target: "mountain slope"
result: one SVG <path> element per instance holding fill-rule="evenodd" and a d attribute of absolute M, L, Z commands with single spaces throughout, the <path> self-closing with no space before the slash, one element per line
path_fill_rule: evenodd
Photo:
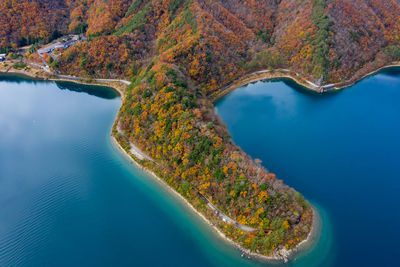
<path fill-rule="evenodd" d="M 288 68 L 313 81 L 323 78 L 324 83 L 338 82 L 357 77 L 392 61 L 398 60 L 398 54 L 394 52 L 400 44 L 400 9 L 399 0 L 372 1 L 368 0 L 290 0 L 236 1 L 173 0 L 159 1 L 137 0 L 105 0 L 18 1 L 4 0 L 0 5 L 0 46 L 4 48 L 50 38 L 55 29 L 61 32 L 83 32 L 95 39 L 85 45 L 84 50 L 78 49 L 84 53 L 93 45 L 95 50 L 102 42 L 128 46 L 111 52 L 114 61 L 121 60 L 125 70 L 109 71 L 105 70 L 104 62 L 95 57 L 89 66 L 86 75 L 109 76 L 132 76 L 134 72 L 128 71 L 135 60 L 138 65 L 148 64 L 157 54 L 177 65 L 183 65 L 191 78 L 200 83 L 208 93 L 215 91 L 242 75 L 258 69 L 279 67 Z M 61 70 L 82 75 L 81 70 L 82 55 L 70 64 L 61 64 Z M 189 42 L 198 43 L 200 47 L 194 47 L 190 61 L 178 48 L 174 50 L 172 46 L 190 46 Z M 118 41 L 114 38 L 109 39 L 110 35 L 117 36 Z M 189 67 L 199 69 L 191 72 Z M 185 39 L 190 35 L 190 40 Z"/>

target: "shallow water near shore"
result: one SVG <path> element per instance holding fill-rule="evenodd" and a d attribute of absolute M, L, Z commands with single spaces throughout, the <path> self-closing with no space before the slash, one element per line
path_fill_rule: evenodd
<path fill-rule="evenodd" d="M 399 155 L 400 147 L 400 68 L 383 69 L 379 74 L 367 78 L 344 90 L 323 95 L 310 93 L 287 79 L 255 83 L 238 89 L 216 102 L 216 110 L 226 124 L 235 142 L 254 158 L 262 159 L 264 165 L 286 183 L 300 192 L 312 202 L 316 202 L 326 216 L 322 216 L 323 231 L 327 236 L 329 251 L 319 250 L 323 243 L 317 244 L 315 249 L 293 263 L 298 264 L 307 259 L 311 260 L 303 266 L 397 266 L 400 235 L 400 216 L 398 206 L 400 202 L 400 159 Z"/>
<path fill-rule="evenodd" d="M 121 103 L 117 93 L 109 88 L 62 83 L 35 81 L 15 76 L 0 76 L 0 266 L 158 266 L 266 266 L 265 262 L 242 258 L 240 252 L 222 239 L 191 210 L 158 182 L 139 168 L 129 162 L 113 144 L 110 135 L 111 127 Z M 316 204 L 322 219 L 322 231 L 316 248 L 304 251 L 304 256 L 298 257 L 288 265 L 306 266 L 319 260 L 328 261 L 325 251 L 330 251 L 331 237 L 328 214 Z"/>
<path fill-rule="evenodd" d="M 110 130 L 121 102 L 116 92 L 108 88 L 62 83 L 33 81 L 13 76 L 0 76 L 0 266 L 20 265 L 37 266 L 49 265 L 66 266 L 76 265 L 95 266 L 125 265 L 158 266 L 266 266 L 265 262 L 240 257 L 241 253 L 225 242 L 182 202 L 143 171 L 131 164 L 111 143 Z M 399 122 L 400 70 L 388 69 L 343 91 L 327 95 L 315 95 L 307 93 L 287 80 L 257 83 L 238 89 L 216 103 L 216 109 L 226 123 L 236 143 L 252 156 L 263 160 L 263 164 L 312 202 L 320 214 L 321 232 L 311 247 L 299 253 L 287 266 L 396 266 L 396 250 L 399 237 L 399 217 L 397 205 L 400 201 L 398 161 L 400 127 Z"/>

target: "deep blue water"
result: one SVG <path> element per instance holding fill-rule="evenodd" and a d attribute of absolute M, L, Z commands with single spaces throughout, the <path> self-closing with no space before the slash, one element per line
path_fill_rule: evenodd
<path fill-rule="evenodd" d="M 226 124 L 235 142 L 254 158 L 262 159 L 264 165 L 286 183 L 304 194 L 306 198 L 323 210 L 325 215 L 322 235 L 327 249 L 320 249 L 320 254 L 314 252 L 310 262 L 316 265 L 353 266 L 399 266 L 400 216 L 400 69 L 390 69 L 368 78 L 345 90 L 335 93 L 322 95 L 309 93 L 289 80 L 280 80 L 256 83 L 237 89 L 216 103 L 216 110 Z"/>
<path fill-rule="evenodd" d="M 219 239 L 198 217 L 153 179 L 131 164 L 113 145 L 110 136 L 111 127 L 122 101 L 110 88 L 84 86 L 67 83 L 39 82 L 6 76 L 0 76 L 0 266 L 230 266 L 249 265 L 255 263 L 240 258 L 240 253 Z"/>
<path fill-rule="evenodd" d="M 0 266 L 254 266 L 262 263 L 241 258 L 239 252 L 224 242 L 190 210 L 157 182 L 130 163 L 114 146 L 109 135 L 112 124 L 121 102 L 116 93 L 109 88 L 85 86 L 68 83 L 41 82 L 0 75 Z M 322 219 L 322 227 L 319 240 L 312 249 L 297 256 L 290 266 L 396 266 L 399 235 L 399 163 L 399 108 L 396 102 L 400 94 L 400 74 L 392 70 L 367 79 L 353 87 L 332 95 L 315 95 L 307 93 L 289 81 L 280 81 L 254 84 L 237 90 L 217 103 L 216 108 L 226 123 L 236 143 L 252 156 L 263 160 L 264 165 L 306 196 L 318 209 Z"/>

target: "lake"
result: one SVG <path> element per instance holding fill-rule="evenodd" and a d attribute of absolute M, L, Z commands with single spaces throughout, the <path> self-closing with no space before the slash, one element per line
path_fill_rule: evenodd
<path fill-rule="evenodd" d="M 108 88 L 29 80 L 11 76 L 0 76 L 0 266 L 228 266 L 251 265 L 256 263 L 241 258 L 239 252 L 224 242 L 201 220 L 172 194 L 152 178 L 129 162 L 115 147 L 110 136 L 111 128 L 121 103 L 117 93 Z"/>
<path fill-rule="evenodd" d="M 110 131 L 121 102 L 116 92 L 108 88 L 29 80 L 13 76 L 0 76 L 0 266 L 255 266 L 264 266 L 261 262 L 241 258 L 239 251 L 223 241 L 195 214 L 153 178 L 129 162 L 112 143 Z M 400 74 L 392 70 L 367 79 L 351 88 L 335 94 L 317 95 L 306 93 L 290 81 L 285 80 L 253 84 L 236 90 L 216 103 L 216 109 L 226 123 L 236 143 L 252 156 L 263 160 L 263 164 L 290 185 L 305 195 L 318 210 L 322 221 L 322 229 L 317 243 L 310 249 L 299 254 L 288 266 L 355 266 L 393 266 L 396 262 L 399 234 L 399 176 L 397 152 L 400 148 L 397 98 L 399 94 Z"/>
<path fill-rule="evenodd" d="M 399 211 L 400 195 L 400 68 L 384 70 L 377 75 L 370 77 L 343 91 L 322 95 L 309 92 L 287 79 L 264 82 L 259 82 L 237 89 L 216 103 L 216 110 L 226 124 L 236 144 L 253 157 L 261 159 L 264 165 L 286 183 L 305 195 L 320 210 L 324 211 L 323 230 L 321 237 L 329 251 L 322 257 L 323 248 L 318 250 L 322 253 L 311 252 L 311 265 L 358 266 L 398 266 L 398 255 L 400 235 L 400 215 Z M 323 246 L 321 242 L 316 248 Z"/>

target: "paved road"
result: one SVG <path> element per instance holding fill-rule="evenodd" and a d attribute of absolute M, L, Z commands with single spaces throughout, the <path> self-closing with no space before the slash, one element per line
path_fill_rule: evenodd
<path fill-rule="evenodd" d="M 203 195 L 199 192 L 198 191 L 198 195 L 206 202 L 208 206 L 214 213 L 218 215 L 223 222 L 234 225 L 240 229 L 247 232 L 251 232 L 258 231 L 258 229 L 243 225 L 232 219 L 220 211 Z M 127 138 L 122 131 L 119 126 L 118 124 L 116 128 L 118 132 L 118 133 L 122 135 L 125 138 L 129 144 L 131 148 L 129 151 L 134 155 L 141 160 L 146 159 L 155 163 L 158 164 L 158 163 L 144 153 Z"/>
<path fill-rule="evenodd" d="M 48 66 L 46 65 L 44 66 L 39 64 L 31 63 L 27 63 L 30 65 L 34 67 L 42 69 L 48 73 L 53 75 L 59 78 L 63 79 L 79 81 L 83 79 L 84 78 L 68 75 L 62 75 L 56 74 L 50 71 Z M 93 79 L 94 81 L 99 82 L 120 82 L 127 85 L 130 85 L 131 83 L 130 81 L 118 79 Z"/>
<path fill-rule="evenodd" d="M 127 85 L 129 85 L 132 83 L 129 81 L 117 79 L 95 79 L 95 81 L 100 82 L 119 82 L 123 83 Z"/>
<path fill-rule="evenodd" d="M 158 163 L 154 161 L 151 157 L 148 156 L 143 152 L 127 138 L 118 125 L 116 128 L 119 134 L 123 136 L 126 139 L 130 146 L 131 147 L 129 151 L 134 155 L 141 160 L 145 159 L 153 162 L 157 164 L 159 164 Z"/>
<path fill-rule="evenodd" d="M 94 81 L 99 82 L 120 82 L 129 85 L 132 83 L 129 81 L 117 79 L 93 79 Z M 52 74 L 60 78 L 72 80 L 82 80 L 82 78 L 80 77 L 72 76 L 68 75 L 64 75 Z"/>
<path fill-rule="evenodd" d="M 228 224 L 232 224 L 239 228 L 240 229 L 247 232 L 251 232 L 258 231 L 258 229 L 243 225 L 232 219 L 220 211 L 203 195 L 199 192 L 198 193 L 198 194 L 207 204 L 210 208 L 212 210 L 219 216 L 222 221 L 228 223 Z"/>
<path fill-rule="evenodd" d="M 197 194 L 206 202 L 208 207 L 216 214 L 217 214 L 220 219 L 224 222 L 235 225 L 238 228 L 246 232 L 251 232 L 258 231 L 258 229 L 247 226 L 239 223 L 231 218 L 227 216 L 214 206 L 204 195 L 199 192 Z M 146 159 L 158 164 L 157 162 L 148 156 L 144 153 L 128 139 L 122 131 L 118 124 L 117 129 L 118 133 L 124 137 L 128 142 L 131 148 L 129 151 L 139 159 L 144 160 L 142 159 Z"/>
<path fill-rule="evenodd" d="M 34 67 L 39 68 L 45 71 L 46 72 L 51 74 L 51 71 L 50 71 L 48 66 L 46 65 L 44 66 L 39 64 L 31 63 L 29 61 L 28 65 L 30 65 Z"/>

